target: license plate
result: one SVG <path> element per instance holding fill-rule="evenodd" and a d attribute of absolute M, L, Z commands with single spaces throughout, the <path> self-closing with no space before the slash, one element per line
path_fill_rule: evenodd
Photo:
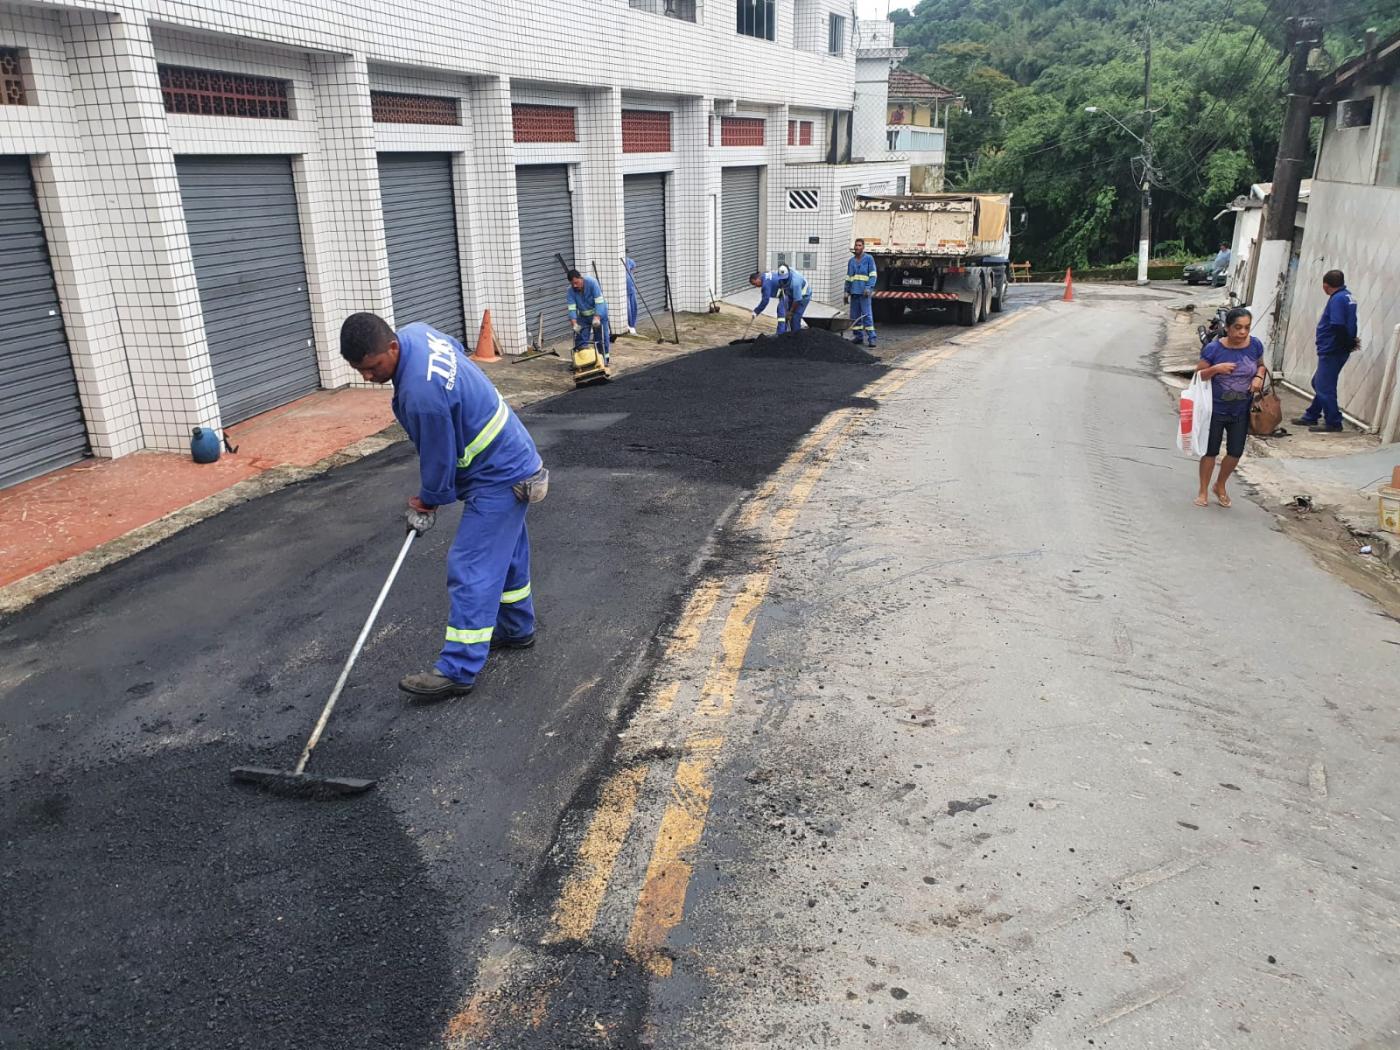
<path fill-rule="evenodd" d="M 920 287 L 924 284 L 924 280 L 922 278 L 912 277 L 905 277 L 902 281 L 903 286 L 908 287 Z"/>

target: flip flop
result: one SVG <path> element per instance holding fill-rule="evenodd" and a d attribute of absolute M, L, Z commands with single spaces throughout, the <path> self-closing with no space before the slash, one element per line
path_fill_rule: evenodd
<path fill-rule="evenodd" d="M 1229 508 L 1231 505 L 1231 501 L 1228 495 L 1217 490 L 1216 493 L 1217 500 L 1220 506 L 1224 508 Z"/>
<path fill-rule="evenodd" d="M 1203 496 L 1199 496 L 1193 501 L 1195 506 L 1200 507 L 1208 507 L 1208 497 Z"/>

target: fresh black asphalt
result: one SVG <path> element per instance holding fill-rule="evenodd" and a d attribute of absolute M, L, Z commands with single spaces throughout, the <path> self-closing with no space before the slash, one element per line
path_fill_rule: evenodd
<path fill-rule="evenodd" d="M 632 683 L 655 651 L 653 641 L 678 611 L 693 564 L 727 509 L 774 470 L 807 430 L 878 375 L 819 332 L 804 332 L 777 354 L 729 346 L 701 352 L 524 411 L 553 475 L 550 498 L 530 512 L 540 643 L 531 651 L 495 654 L 472 697 L 430 706 L 407 704 L 395 688 L 400 675 L 430 666 L 445 627 L 444 557 L 458 514 L 445 511 L 435 531 L 414 547 L 312 765 L 319 771 L 380 778 L 376 791 L 349 801 L 292 800 L 229 784 L 230 766 L 292 764 L 396 552 L 402 501 L 416 489 L 414 452 L 407 444 L 224 513 L 0 623 L 0 1047 L 418 1049 L 431 1046 L 471 985 L 475 961 L 550 846 L 558 818 L 606 756 Z"/>

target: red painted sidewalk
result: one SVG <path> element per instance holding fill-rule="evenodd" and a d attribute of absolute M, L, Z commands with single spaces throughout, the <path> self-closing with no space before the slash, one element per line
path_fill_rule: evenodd
<path fill-rule="evenodd" d="M 283 465 L 307 467 L 393 424 L 390 389 L 322 391 L 229 428 L 238 454 L 225 453 L 216 464 L 196 465 L 187 453 L 137 453 L 114 460 L 89 460 L 0 491 L 0 588 L 59 563 L 268 470 Z"/>

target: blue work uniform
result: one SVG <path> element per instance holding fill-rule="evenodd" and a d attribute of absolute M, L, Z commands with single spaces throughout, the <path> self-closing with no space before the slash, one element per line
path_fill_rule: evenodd
<path fill-rule="evenodd" d="M 755 317 L 763 313 L 772 298 L 781 298 L 782 281 L 775 272 L 767 271 L 760 275 L 760 289 L 761 297 L 759 302 L 752 312 Z"/>
<path fill-rule="evenodd" d="M 776 330 L 779 335 L 789 331 L 796 332 L 801 330 L 803 323 L 803 316 L 811 301 L 811 289 L 804 275 L 794 269 L 789 269 L 788 279 L 779 286 L 779 309 L 781 316 Z"/>
<path fill-rule="evenodd" d="M 638 316 L 638 299 L 634 273 L 637 263 L 629 257 L 625 259 L 626 275 L 627 315 L 628 329 L 635 329 Z"/>
<path fill-rule="evenodd" d="M 850 314 L 855 343 L 867 342 L 873 348 L 876 344 L 876 332 L 873 316 L 873 294 L 876 288 L 877 272 L 875 261 L 870 255 L 854 256 L 849 260 L 845 291 L 850 298 Z"/>
<path fill-rule="evenodd" d="M 1340 428 L 1343 424 L 1338 394 L 1338 383 L 1341 372 L 1357 342 L 1358 334 L 1358 307 L 1355 298 L 1347 288 L 1343 287 L 1330 296 L 1317 326 L 1316 335 L 1318 367 L 1311 381 L 1315 396 L 1302 418 L 1313 425 L 1321 418 L 1329 428 Z"/>
<path fill-rule="evenodd" d="M 400 357 L 394 376 L 393 412 L 419 452 L 421 502 L 433 508 L 464 501 L 461 523 L 448 555 L 449 616 L 445 644 L 434 669 L 455 682 L 471 683 L 484 665 L 493 635 L 518 639 L 534 634 L 535 620 L 530 577 L 530 556 L 526 517 L 528 503 L 517 498 L 512 486 L 541 470 L 542 460 L 528 431 L 481 370 L 471 362 L 458 341 L 419 322 L 397 330 Z"/>
<path fill-rule="evenodd" d="M 607 302 L 597 280 L 592 277 L 583 277 L 583 290 L 577 291 L 570 285 L 567 296 L 568 311 L 571 322 L 577 322 L 580 326 L 574 337 L 575 348 L 586 345 L 594 340 L 592 325 L 595 315 L 601 319 L 600 350 L 606 365 L 609 361 L 611 337 Z"/>

